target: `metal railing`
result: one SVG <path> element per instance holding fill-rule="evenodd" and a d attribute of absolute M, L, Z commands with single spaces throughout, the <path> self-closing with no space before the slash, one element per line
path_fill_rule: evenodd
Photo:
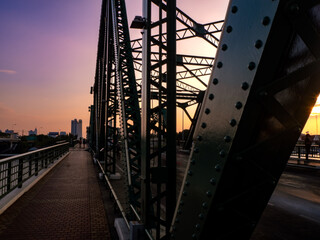
<path fill-rule="evenodd" d="M 44 148 L 30 152 L 17 155 L 0 160 L 0 200 L 6 195 L 16 188 L 21 188 L 24 182 L 33 176 L 37 176 L 40 171 L 46 168 L 57 159 L 58 159 L 69 151 L 69 144 L 67 142 Z"/>
<path fill-rule="evenodd" d="M 291 155 L 296 156 L 299 158 L 305 158 L 306 156 L 306 152 L 305 145 L 299 144 L 297 144 L 294 149 Z M 319 146 L 317 145 L 311 145 L 310 151 L 309 153 L 309 157 L 311 157 L 320 158 Z"/>

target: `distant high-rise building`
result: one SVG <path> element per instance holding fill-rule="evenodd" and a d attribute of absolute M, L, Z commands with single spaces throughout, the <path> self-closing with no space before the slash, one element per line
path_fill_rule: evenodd
<path fill-rule="evenodd" d="M 75 136 L 76 134 L 78 139 L 81 137 L 82 137 L 82 121 L 80 118 L 78 122 L 77 120 L 78 119 L 73 119 L 75 120 L 71 120 L 71 134 Z"/>
<path fill-rule="evenodd" d="M 73 119 L 75 120 L 71 120 L 71 134 L 75 136 L 77 132 L 77 119 Z"/>
<path fill-rule="evenodd" d="M 77 133 L 79 134 L 77 134 L 79 138 L 81 137 L 82 139 L 82 121 L 80 118 L 77 126 Z"/>
<path fill-rule="evenodd" d="M 32 135 L 37 135 L 37 129 L 36 127 L 34 131 L 32 130 L 28 131 L 30 137 Z"/>

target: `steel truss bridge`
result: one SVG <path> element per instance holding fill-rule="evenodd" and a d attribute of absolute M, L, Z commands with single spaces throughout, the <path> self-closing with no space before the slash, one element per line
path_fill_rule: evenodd
<path fill-rule="evenodd" d="M 121 169 L 121 186 L 112 186 L 112 180 L 108 181 L 126 222 L 138 221 L 144 226 L 146 239 L 249 239 L 276 185 L 320 91 L 320 33 L 320 0 L 308 0 L 230 1 L 225 20 L 201 24 L 197 22 L 177 7 L 175 0 L 143 0 L 143 15 L 134 19 L 130 27 L 142 30 L 142 39 L 130 40 L 125 0 L 102 0 L 102 6 L 94 85 L 92 89 L 93 104 L 90 108 L 91 115 L 89 131 L 90 145 L 108 179 Z M 176 130 L 177 108 L 181 108 L 191 121 L 189 135 L 184 147 L 191 150 L 181 187 L 177 182 L 177 161 Z M 217 51 L 215 56 L 199 56 L 177 53 L 177 44 L 189 38 L 196 38 Z M 202 48 L 201 43 L 194 48 Z"/>

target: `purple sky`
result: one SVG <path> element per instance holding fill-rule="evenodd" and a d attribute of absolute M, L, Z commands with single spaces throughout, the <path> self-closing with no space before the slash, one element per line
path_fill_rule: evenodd
<path fill-rule="evenodd" d="M 83 133 L 89 122 L 88 106 L 92 104 L 92 97 L 89 93 L 90 88 L 93 84 L 97 47 L 101 0 L 56 0 L 52 1 L 36 0 L 0 0 L 0 7 L 0 130 L 13 129 L 26 134 L 28 130 L 37 127 L 41 134 L 50 131 L 63 131 L 70 132 L 71 120 L 75 118 L 83 120 Z M 228 1 L 223 0 L 215 1 L 202 1 L 197 3 L 193 0 L 181 0 L 176 2 L 180 8 L 200 23 L 204 23 L 223 19 Z M 127 6 L 129 25 L 135 15 L 141 15 L 142 0 L 128 0 Z M 139 30 L 133 33 L 135 38 L 140 36 Z"/>

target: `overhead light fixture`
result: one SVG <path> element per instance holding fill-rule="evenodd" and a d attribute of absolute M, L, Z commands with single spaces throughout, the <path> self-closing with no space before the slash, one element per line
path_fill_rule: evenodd
<path fill-rule="evenodd" d="M 130 28 L 141 29 L 145 28 L 146 24 L 146 19 L 140 16 L 135 16 L 135 17 L 131 24 Z"/>

